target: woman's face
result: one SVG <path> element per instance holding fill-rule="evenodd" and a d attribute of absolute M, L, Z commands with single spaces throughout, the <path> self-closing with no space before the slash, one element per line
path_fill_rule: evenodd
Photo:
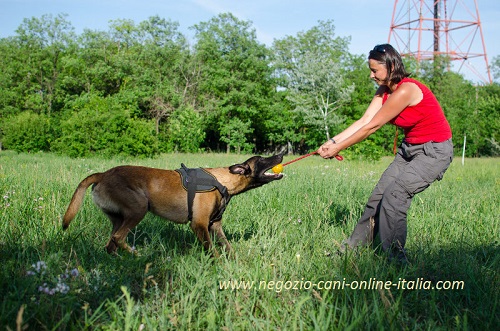
<path fill-rule="evenodd" d="M 369 67 L 371 72 L 370 74 L 370 78 L 374 80 L 379 86 L 383 85 L 387 85 L 387 69 L 385 65 L 373 59 L 369 59 Z"/>

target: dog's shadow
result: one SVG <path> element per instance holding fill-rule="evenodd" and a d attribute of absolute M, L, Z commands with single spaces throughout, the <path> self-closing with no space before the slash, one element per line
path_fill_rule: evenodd
<path fill-rule="evenodd" d="M 130 232 L 127 237 L 127 242 L 130 246 L 135 248 L 139 251 L 150 248 L 154 250 L 160 249 L 174 252 L 171 254 L 188 254 L 190 250 L 196 247 L 203 249 L 201 244 L 192 230 L 189 224 L 177 224 L 151 214 L 148 214 L 141 223 Z M 254 236 L 256 231 L 254 227 L 250 226 L 241 231 L 231 231 L 230 227 L 224 228 L 224 230 L 227 240 L 231 243 L 243 240 L 248 240 Z M 216 238 L 213 235 L 212 239 L 215 246 L 219 246 Z"/>
<path fill-rule="evenodd" d="M 255 227 L 250 227 L 252 228 L 248 228 L 243 231 L 233 232 L 229 230 L 225 232 L 227 238 L 229 242 L 237 242 L 242 240 L 245 241 L 249 240 L 253 237 L 255 236 L 256 232 Z"/>
<path fill-rule="evenodd" d="M 177 224 L 161 218 L 152 214 L 148 214 L 140 224 L 130 231 L 127 237 L 127 243 L 139 252 L 150 248 L 154 250 L 161 249 L 167 251 L 175 251 L 175 254 L 187 254 L 189 250 L 198 244 L 197 239 L 190 227 L 189 224 Z"/>

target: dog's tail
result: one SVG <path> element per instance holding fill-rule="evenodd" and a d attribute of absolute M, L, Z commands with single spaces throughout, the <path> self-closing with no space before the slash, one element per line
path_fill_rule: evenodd
<path fill-rule="evenodd" d="M 103 173 L 97 173 L 89 176 L 82 180 L 76 189 L 73 195 L 70 203 L 63 218 L 63 230 L 66 230 L 74 217 L 75 217 L 83 202 L 87 188 L 91 185 L 97 183 L 101 180 Z"/>

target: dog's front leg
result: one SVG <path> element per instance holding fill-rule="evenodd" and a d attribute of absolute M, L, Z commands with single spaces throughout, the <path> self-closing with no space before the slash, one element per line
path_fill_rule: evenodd
<path fill-rule="evenodd" d="M 216 221 L 211 225 L 210 230 L 211 233 L 216 235 L 219 242 L 228 255 L 229 256 L 233 256 L 233 251 L 231 246 L 225 235 L 224 231 L 223 233 L 222 222 L 220 221 Z"/>
<path fill-rule="evenodd" d="M 204 249 L 210 252 L 216 257 L 218 257 L 218 253 L 217 252 L 213 247 L 212 241 L 210 237 L 208 229 L 208 225 L 205 225 L 204 222 L 198 222 L 193 219 L 191 223 L 191 227 L 193 231 L 196 235 L 199 240 L 203 245 Z"/>

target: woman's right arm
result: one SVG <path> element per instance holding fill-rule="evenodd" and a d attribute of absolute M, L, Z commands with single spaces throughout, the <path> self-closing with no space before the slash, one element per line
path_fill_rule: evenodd
<path fill-rule="evenodd" d="M 353 123 L 347 128 L 332 138 L 337 143 L 342 141 L 348 138 L 356 132 L 365 125 L 371 121 L 371 120 L 380 109 L 382 106 L 383 95 L 386 90 L 387 86 L 380 86 L 374 96 L 368 107 L 362 117 Z M 317 152 L 321 155 L 324 150 L 330 148 L 334 144 L 331 140 L 327 140 L 323 145 L 318 148 Z"/>
<path fill-rule="evenodd" d="M 342 141 L 349 137 L 354 133 L 358 131 L 363 126 L 370 122 L 370 121 L 380 109 L 382 106 L 382 95 L 377 93 L 373 98 L 370 104 L 361 118 L 356 121 L 343 131 L 333 137 L 336 142 Z"/>

